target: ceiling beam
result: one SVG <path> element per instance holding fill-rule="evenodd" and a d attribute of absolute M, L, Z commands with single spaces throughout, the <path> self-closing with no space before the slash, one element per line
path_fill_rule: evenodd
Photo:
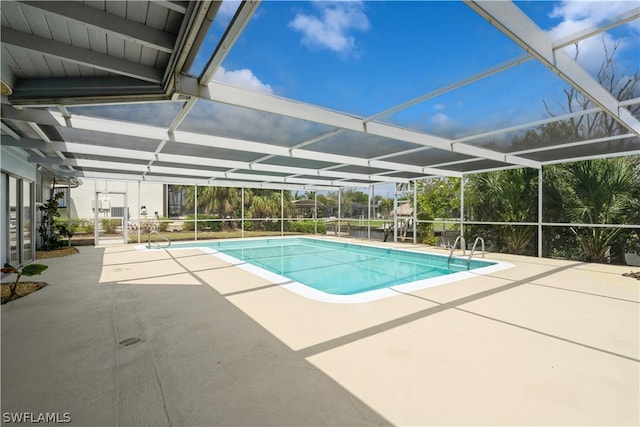
<path fill-rule="evenodd" d="M 162 83 L 162 71 L 152 67 L 103 54 L 95 51 L 69 45 L 48 39 L 2 27 L 2 43 L 8 45 L 39 53 L 40 54 L 81 65 L 106 71 L 120 75 L 154 83 Z"/>
<path fill-rule="evenodd" d="M 602 159 L 602 154 L 595 155 L 583 156 L 579 156 L 569 159 L 559 159 L 543 162 L 543 165 L 549 165 L 565 163 L 570 162 L 591 160 L 595 160 Z M 630 151 L 612 153 L 607 157 L 615 157 L 636 156 L 640 156 L 640 150 L 628 150 Z"/>
<path fill-rule="evenodd" d="M 206 86 L 211 80 L 213 76 L 220 66 L 231 48 L 235 43 L 260 4 L 260 0 L 244 0 L 239 6 L 232 20 L 221 39 L 214 52 L 209 59 L 208 62 L 198 80 L 198 84 Z"/>
<path fill-rule="evenodd" d="M 640 122 L 625 108 L 621 107 L 617 99 L 597 82 L 594 78 L 566 53 L 561 49 L 554 48 L 553 42 L 539 27 L 512 2 L 500 1 L 478 0 L 472 1 L 464 0 L 470 7 L 533 56 L 577 90 L 587 97 L 622 125 L 640 137 Z"/>
<path fill-rule="evenodd" d="M 358 180 L 398 183 L 408 182 L 408 179 L 390 177 L 374 174 L 364 174 L 296 167 L 259 163 L 235 161 L 220 159 L 211 159 L 200 157 L 160 153 L 153 153 L 145 151 L 92 145 L 73 142 L 52 141 L 46 144 L 39 140 L 24 137 L 20 141 L 12 140 L 3 135 L 2 144 L 7 145 L 23 148 L 36 148 L 49 153 L 65 152 L 95 156 L 152 161 L 208 167 L 227 168 L 241 170 L 250 170 L 266 172 L 337 178 L 344 178 Z M 63 165 L 67 165 L 52 157 L 51 162 Z M 5 140 L 10 143 L 5 144 Z"/>
<path fill-rule="evenodd" d="M 36 149 L 44 151 L 48 151 L 50 147 L 47 143 L 41 140 L 29 138 L 23 138 L 15 139 L 6 135 L 1 135 L 1 146 L 10 146 L 27 149 Z"/>
<path fill-rule="evenodd" d="M 1 121 L 1 126 L 2 132 L 3 132 L 10 136 L 15 140 L 20 140 L 21 136 L 17 133 L 3 121 Z"/>
<path fill-rule="evenodd" d="M 61 113 L 52 110 L 51 115 L 58 121 L 59 126 L 108 133 L 162 140 L 167 139 L 171 143 L 180 143 L 191 144 L 214 148 L 219 148 L 265 154 L 270 154 L 287 157 L 300 158 L 361 166 L 374 167 L 424 174 L 435 173 L 442 176 L 457 176 L 457 172 L 440 169 L 432 169 L 398 163 L 384 162 L 357 157 L 340 155 L 300 149 L 294 149 L 287 147 L 263 143 L 182 131 L 168 132 L 163 128 L 115 120 L 76 115 L 65 119 Z"/>
<path fill-rule="evenodd" d="M 151 102 L 167 98 L 159 84 L 142 81 L 128 77 L 120 76 L 112 76 L 108 77 L 78 77 L 61 79 L 52 77 L 48 78 L 39 78 L 20 80 L 11 97 L 12 104 L 26 108 L 33 106 L 54 106 L 58 109 L 64 102 L 64 105 L 95 104 L 99 103 L 104 104 L 108 103 L 112 105 L 126 101 L 131 102 Z"/>
<path fill-rule="evenodd" d="M 176 77 L 176 92 L 184 95 L 197 97 L 201 99 L 225 103 L 268 112 L 329 125 L 334 127 L 357 131 L 363 131 L 363 123 L 361 117 L 341 113 L 324 108 L 267 94 L 247 90 L 216 82 L 212 82 L 205 86 L 201 86 L 196 78 L 183 74 Z"/>
<path fill-rule="evenodd" d="M 504 154 L 486 149 L 476 150 L 476 147 L 460 144 L 454 148 L 451 140 L 444 138 L 396 126 L 377 122 L 365 122 L 364 118 L 334 111 L 324 108 L 263 93 L 256 92 L 211 81 L 207 86 L 199 86 L 193 77 L 182 75 L 177 77 L 175 90 L 186 95 L 199 97 L 203 99 L 267 112 L 319 123 L 335 127 L 403 141 L 424 146 L 438 148 L 450 151 L 474 150 L 480 156 L 492 159 L 528 167 L 534 167 L 532 161 L 514 156 L 508 159 Z"/>
<path fill-rule="evenodd" d="M 77 23 L 87 28 L 102 31 L 121 39 L 167 53 L 172 53 L 177 37 L 169 33 L 98 9 L 75 2 L 63 1 L 20 1 L 20 5 L 40 10 L 48 14 L 57 16 Z"/>
<path fill-rule="evenodd" d="M 324 185 L 332 187 L 339 186 L 357 186 L 362 184 L 357 182 L 353 182 L 338 180 L 327 180 L 308 178 L 282 177 L 267 175 L 258 175 L 242 173 L 231 173 L 220 171 L 212 171 L 208 169 L 200 169 L 160 166 L 149 166 L 141 164 L 131 163 L 127 163 L 125 158 L 120 161 L 115 161 L 80 159 L 60 159 L 50 157 L 46 159 L 41 159 L 37 157 L 30 157 L 29 161 L 41 164 L 63 166 L 74 166 L 82 168 L 98 169 L 103 169 L 106 171 L 117 171 L 159 174 L 174 176 L 201 177 L 205 179 L 225 179 L 246 181 L 267 182 L 283 184 L 299 184 Z"/>
<path fill-rule="evenodd" d="M 634 20 L 640 18 L 640 7 L 633 8 L 635 9 L 630 10 L 608 20 L 608 24 L 601 26 L 595 25 L 584 28 L 578 32 L 554 41 L 553 44 L 553 49 L 557 49 L 571 45 L 580 41 L 609 30 L 618 26 L 625 24 Z"/>
<path fill-rule="evenodd" d="M 150 2 L 182 14 L 186 14 L 188 2 L 186 1 L 182 1 L 160 0 L 150 0 Z"/>
<path fill-rule="evenodd" d="M 238 170 L 250 170 L 295 175 L 293 174 L 337 178 L 345 178 L 358 180 L 400 183 L 408 182 L 407 179 L 382 176 L 334 171 L 329 171 L 307 168 L 258 163 L 236 161 L 171 154 L 157 153 L 130 149 L 126 149 L 69 142 L 53 141 L 45 146 L 37 145 L 42 149 L 46 148 L 47 152 L 54 153 L 58 151 L 95 156 L 118 157 L 125 159 L 130 159 L 162 162 L 206 167 L 227 168 L 232 169 L 226 173 Z M 146 166 L 153 166 L 152 162 Z M 37 143 L 38 140 L 29 140 Z"/>

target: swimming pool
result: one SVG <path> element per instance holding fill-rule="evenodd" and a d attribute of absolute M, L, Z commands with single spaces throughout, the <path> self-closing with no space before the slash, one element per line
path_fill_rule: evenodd
<path fill-rule="evenodd" d="M 454 281 L 507 268 L 512 265 L 501 262 L 473 259 L 467 271 L 467 259 L 453 257 L 449 266 L 446 256 L 414 251 L 310 238 L 284 237 L 186 243 L 173 245 L 171 249 L 197 247 L 237 266 L 281 285 L 297 293 L 313 299 L 330 302 L 358 302 L 369 301 Z"/>

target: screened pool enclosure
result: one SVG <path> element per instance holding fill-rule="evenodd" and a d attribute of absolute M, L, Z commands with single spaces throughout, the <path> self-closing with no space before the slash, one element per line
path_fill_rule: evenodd
<path fill-rule="evenodd" d="M 35 235 L 36 206 L 48 199 L 50 186 L 68 187 L 70 200 L 82 186 L 95 186 L 89 189 L 94 231 L 98 244 L 102 215 L 122 219 L 117 227 L 125 239 L 145 240 L 146 223 L 155 231 L 192 232 L 195 239 L 218 227 L 236 230 L 245 237 L 256 231 L 350 234 L 360 237 L 416 242 L 422 224 L 440 224 L 444 243 L 474 225 L 534 227 L 535 255 L 543 256 L 545 230 L 574 226 L 639 230 L 638 223 L 544 222 L 543 172 L 549 166 L 593 159 L 630 157 L 640 155 L 640 92 L 637 66 L 640 62 L 640 9 L 636 2 L 589 2 L 592 20 L 570 11 L 585 2 L 331 2 L 324 5 L 301 2 L 166 1 L 2 2 L 2 190 L 3 262 L 13 248 L 27 243 L 10 237 L 15 219 Z M 465 202 L 465 182 L 479 173 L 525 168 L 538 172 L 534 220 L 474 220 Z M 159 204 L 168 210 L 146 210 L 158 197 L 166 199 L 168 185 L 189 189 L 191 198 L 208 187 L 236 189 L 235 213 L 202 218 L 195 199 L 182 214 L 170 218 L 166 200 Z M 435 177 L 462 178 L 457 207 L 441 218 L 422 219 L 415 207 L 421 181 Z M 360 50 L 336 52 L 310 43 L 311 33 L 295 24 L 301 16 L 332 28 L 330 16 L 352 17 L 356 23 L 337 34 Z M 281 202 L 266 216 L 247 216 L 248 198 L 273 189 Z M 120 193 L 121 213 L 101 204 L 104 182 L 109 182 L 111 198 Z M 7 202 L 11 196 L 10 180 L 18 180 L 30 190 L 17 196 L 13 212 Z M 356 190 L 367 195 L 366 200 L 342 202 L 343 193 Z M 329 212 L 318 196 L 335 195 L 338 209 Z M 282 26 L 282 38 L 264 37 L 265 27 Z M 382 215 L 377 195 L 393 199 L 393 206 Z M 312 64 L 295 57 L 301 51 L 317 55 Z M 159 193 L 144 192 L 148 185 L 164 185 Z M 384 58 L 371 67 L 370 58 Z"/>

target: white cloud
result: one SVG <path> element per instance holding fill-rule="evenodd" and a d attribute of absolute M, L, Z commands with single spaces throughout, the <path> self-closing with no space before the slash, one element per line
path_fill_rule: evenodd
<path fill-rule="evenodd" d="M 221 66 L 216 72 L 213 78 L 214 80 L 234 86 L 254 91 L 273 94 L 271 86 L 262 82 L 255 76 L 251 70 L 247 69 L 243 69 L 228 71 L 223 67 Z"/>
<path fill-rule="evenodd" d="M 434 125 L 439 127 L 448 126 L 452 124 L 452 119 L 451 121 L 450 117 L 443 113 L 436 113 L 431 119 L 431 121 Z"/>
<path fill-rule="evenodd" d="M 429 117 L 428 121 L 428 125 L 425 131 L 432 134 L 438 135 L 443 137 L 452 138 L 458 134 L 460 130 L 460 125 L 456 121 L 446 114 L 439 112 L 434 115 Z"/>
<path fill-rule="evenodd" d="M 635 8 L 634 2 L 626 1 L 564 1 L 557 4 L 554 8 L 551 14 L 551 18 L 560 18 L 575 21 L 584 20 L 598 22 L 614 17 Z"/>
<path fill-rule="evenodd" d="M 556 5 L 550 15 L 551 18 L 560 18 L 561 22 L 546 32 L 553 40 L 558 40 L 571 35 L 585 28 L 600 24 L 633 8 L 633 2 L 625 1 L 563 1 Z M 580 42 L 578 46 L 578 62 L 589 71 L 597 71 L 603 62 L 605 45 L 611 52 L 616 42 L 620 43 L 619 50 L 623 50 L 626 46 L 625 39 L 615 40 L 609 33 L 603 33 L 602 35 L 591 37 Z M 576 45 L 570 45 L 563 49 L 573 58 L 576 54 Z"/>
<path fill-rule="evenodd" d="M 314 3 L 318 10 L 318 15 L 297 14 L 289 24 L 290 27 L 302 34 L 302 43 L 312 48 L 326 49 L 340 54 L 347 55 L 356 51 L 355 37 L 351 34 L 355 31 L 365 31 L 369 29 L 370 23 L 364 11 L 364 3 L 360 1 L 347 1 L 345 2 L 318 2 Z"/>

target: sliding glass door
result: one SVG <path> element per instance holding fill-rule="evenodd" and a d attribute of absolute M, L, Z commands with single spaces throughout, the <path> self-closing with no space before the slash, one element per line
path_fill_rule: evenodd
<path fill-rule="evenodd" d="M 35 228 L 34 219 L 33 201 L 34 189 L 31 181 L 3 173 L 1 183 L 3 196 L 1 205 L 2 213 L 2 229 L 4 238 L 2 242 L 2 264 L 9 263 L 15 266 L 24 264 L 35 259 L 35 243 L 33 236 Z"/>

